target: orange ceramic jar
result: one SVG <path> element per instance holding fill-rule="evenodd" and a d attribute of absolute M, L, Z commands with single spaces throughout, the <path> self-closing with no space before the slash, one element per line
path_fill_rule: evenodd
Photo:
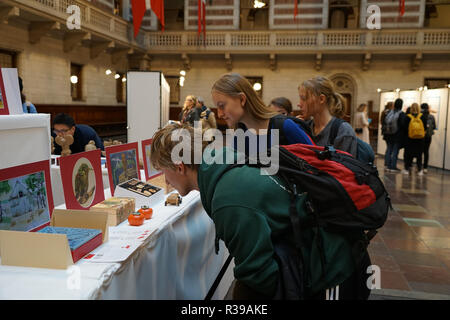
<path fill-rule="evenodd" d="M 134 212 L 128 216 L 128 221 L 130 225 L 134 226 L 138 226 L 142 225 L 145 219 L 145 217 L 142 213 L 138 212 Z"/>
<path fill-rule="evenodd" d="M 152 208 L 150 208 L 147 206 L 143 206 L 137 211 L 144 215 L 146 220 L 150 219 L 152 216 L 153 212 Z"/>

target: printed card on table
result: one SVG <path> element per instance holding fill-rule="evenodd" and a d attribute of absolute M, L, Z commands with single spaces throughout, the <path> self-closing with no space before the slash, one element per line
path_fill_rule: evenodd
<path fill-rule="evenodd" d="M 147 181 L 158 176 L 162 174 L 162 172 L 155 169 L 150 162 L 151 148 L 152 139 L 146 139 L 148 140 L 144 140 L 140 143 L 142 144 L 142 148 L 145 176 L 146 181 Z"/>
<path fill-rule="evenodd" d="M 65 200 L 67 209 L 75 209 L 86 210 L 98 203 L 105 200 L 101 164 L 101 150 L 96 150 L 84 152 L 59 158 L 60 160 L 60 164 L 61 176 Z"/>
<path fill-rule="evenodd" d="M 111 195 L 114 196 L 115 187 L 119 184 L 134 178 L 141 180 L 140 175 L 138 156 L 138 143 L 136 142 L 108 147 L 105 147 L 107 167 L 111 191 Z"/>
<path fill-rule="evenodd" d="M 3 169 L 0 170 L 0 230 L 23 231 L 36 231 L 50 224 L 51 216 L 54 206 L 51 186 L 50 169 L 50 164 L 49 160 L 46 160 L 27 164 Z"/>

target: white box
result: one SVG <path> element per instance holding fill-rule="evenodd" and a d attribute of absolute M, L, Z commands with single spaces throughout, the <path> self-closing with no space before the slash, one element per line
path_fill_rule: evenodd
<path fill-rule="evenodd" d="M 152 207 L 161 202 L 165 200 L 165 193 L 164 189 L 136 179 L 131 179 L 116 186 L 114 193 L 114 197 L 130 197 L 135 198 L 136 211 L 145 205 L 145 206 Z M 157 192 L 150 191 L 148 190 L 153 190 Z M 136 190 L 131 190 L 134 188 Z M 141 189 L 141 192 L 138 190 Z M 138 187 L 142 186 L 142 188 Z"/>

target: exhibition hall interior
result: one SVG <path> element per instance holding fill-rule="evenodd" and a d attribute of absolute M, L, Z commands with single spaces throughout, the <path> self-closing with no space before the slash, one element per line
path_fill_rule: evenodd
<path fill-rule="evenodd" d="M 400 300 L 450 300 L 450 129 L 450 7 L 448 0 L 0 0 L 0 300 L 245 300 L 249 299 Z M 192 165 L 184 148 L 182 160 L 167 160 L 176 149 L 165 136 L 176 129 L 203 133 L 203 142 L 217 148 L 213 152 L 237 152 L 238 131 L 245 130 L 245 148 L 267 140 L 273 153 L 280 150 L 280 173 L 265 175 L 248 163 L 234 169 L 229 164 L 200 162 Z M 296 298 L 280 291 L 294 274 L 283 275 L 277 235 L 289 242 L 301 238 L 301 279 Z M 357 242 L 370 262 L 363 266 L 354 254 Z M 297 161 L 282 163 L 286 152 Z"/>

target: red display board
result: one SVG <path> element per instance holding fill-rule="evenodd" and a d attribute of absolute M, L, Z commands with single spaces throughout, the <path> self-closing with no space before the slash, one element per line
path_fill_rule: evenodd
<path fill-rule="evenodd" d="M 155 169 L 154 168 L 150 162 L 151 148 L 152 139 L 146 139 L 148 140 L 144 140 L 141 142 L 142 148 L 144 167 L 144 169 L 146 181 L 147 181 L 152 178 L 156 177 L 162 174 L 162 172 Z"/>
<path fill-rule="evenodd" d="M 8 103 L 7 102 L 6 93 L 2 73 L 0 68 L 0 115 L 9 115 Z"/>
<path fill-rule="evenodd" d="M 92 206 L 104 200 L 105 200 L 104 190 L 101 165 L 101 149 L 83 152 L 59 158 L 62 182 L 66 207 L 68 209 L 76 209 L 87 210 Z"/>
<path fill-rule="evenodd" d="M 21 165 L 0 170 L 0 229 L 4 230 L 21 231 L 36 231 L 50 224 L 51 216 L 54 206 L 51 186 L 50 167 L 50 160 L 45 160 L 37 162 Z"/>
<path fill-rule="evenodd" d="M 110 184 L 111 194 L 114 197 L 114 190 L 117 185 L 133 178 L 140 179 L 140 174 L 138 156 L 138 142 L 133 142 L 133 143 L 111 146 L 105 148 L 108 174 Z"/>

